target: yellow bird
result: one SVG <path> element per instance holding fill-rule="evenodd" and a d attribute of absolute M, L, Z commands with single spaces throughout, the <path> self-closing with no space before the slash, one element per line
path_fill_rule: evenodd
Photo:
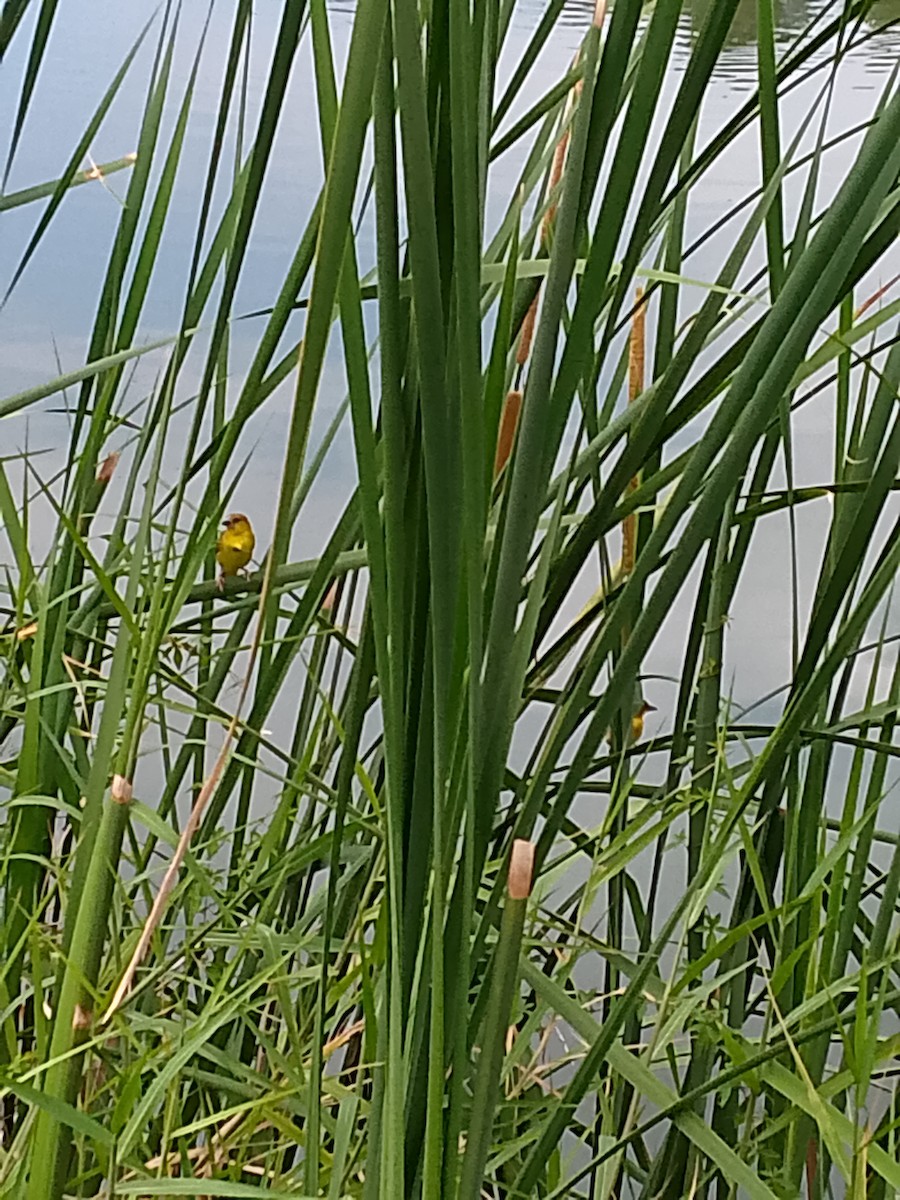
<path fill-rule="evenodd" d="M 644 724 L 644 719 L 647 713 L 657 710 L 655 706 L 643 700 L 640 707 L 634 714 L 631 719 L 630 744 L 639 741 L 643 734 Z"/>
<path fill-rule="evenodd" d="M 627 746 L 631 746 L 640 740 L 643 735 L 645 715 L 650 712 L 656 711 L 656 707 L 646 701 L 641 693 L 639 684 L 635 689 L 630 727 L 627 736 Z M 614 749 L 617 743 L 617 737 L 611 729 L 606 732 L 606 739 Z"/>
<path fill-rule="evenodd" d="M 222 570 L 217 582 L 219 590 L 223 589 L 226 577 L 238 575 L 251 559 L 255 545 L 255 536 L 249 519 L 243 514 L 237 513 L 228 516 L 223 523 L 223 528 L 217 542 L 216 559 Z"/>

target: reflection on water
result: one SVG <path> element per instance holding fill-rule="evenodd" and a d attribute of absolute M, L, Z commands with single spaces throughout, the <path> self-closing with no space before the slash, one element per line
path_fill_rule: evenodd
<path fill-rule="evenodd" d="M 866 22 L 876 28 L 891 22 L 900 22 L 900 0 L 875 0 L 866 16 Z"/>
<path fill-rule="evenodd" d="M 775 19 L 777 32 L 782 35 L 802 30 L 823 7 L 822 3 L 814 3 L 809 0 L 775 0 Z M 757 38 L 758 0 L 740 0 L 727 40 L 727 45 L 755 45 Z M 694 30 L 699 31 L 717 0 L 685 0 L 684 9 L 689 17 Z"/>
<path fill-rule="evenodd" d="M 868 69 L 879 74 L 895 69 L 900 51 L 900 0 L 875 0 L 866 17 L 866 24 L 874 30 L 878 31 L 877 37 L 871 39 L 868 63 Z"/>
<path fill-rule="evenodd" d="M 730 79 L 740 91 L 756 81 L 756 48 L 758 33 L 758 0 L 739 0 L 731 28 L 715 70 L 713 76 Z M 853 31 L 853 42 L 857 44 L 865 38 L 867 64 L 880 73 L 893 67 L 900 44 L 900 0 L 875 0 L 861 23 L 861 29 Z M 833 20 L 837 11 L 832 0 L 775 0 L 776 43 L 780 49 L 786 48 L 806 31 L 816 32 L 826 22 Z M 692 45 L 717 0 L 683 0 L 680 24 L 675 46 L 675 63 L 680 66 L 688 56 Z M 585 29 L 593 16 L 596 0 L 565 0 L 561 24 Z M 515 8 L 518 20 L 528 23 L 532 17 L 535 22 L 546 6 L 543 0 L 525 0 Z M 865 36 L 875 32 L 875 38 Z"/>
<path fill-rule="evenodd" d="M 824 6 L 821 0 L 776 0 L 775 9 L 776 24 L 779 31 L 789 31 L 801 29 Z M 757 0 L 740 0 L 729 37 L 729 44 L 746 44 L 755 41 L 757 24 Z M 694 30 L 700 30 L 708 12 L 718 0 L 683 0 L 683 16 Z M 592 18 L 595 7 L 595 0 L 567 0 L 564 6 L 564 18 L 570 21 L 587 22 Z M 543 8 L 543 4 L 535 4 L 535 8 Z"/>
<path fill-rule="evenodd" d="M 827 0 L 776 0 L 775 7 L 776 29 L 782 33 L 800 30 L 818 16 L 834 16 L 834 5 Z M 732 44 L 747 44 L 756 42 L 758 0 L 739 0 L 728 41 Z M 888 23 L 900 20 L 900 0 L 875 0 L 863 19 L 864 23 L 876 28 Z M 717 0 L 683 0 L 683 10 L 695 31 L 700 29 L 707 15 Z M 593 17 L 596 0 L 565 0 L 563 15 L 569 21 L 588 22 Z M 538 13 L 546 6 L 539 0 L 516 6 L 519 12 L 531 6 Z"/>

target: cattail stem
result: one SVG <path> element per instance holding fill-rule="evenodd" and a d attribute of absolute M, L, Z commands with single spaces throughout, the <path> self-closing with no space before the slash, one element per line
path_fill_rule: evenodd
<path fill-rule="evenodd" d="M 513 999 L 520 976 L 519 959 L 527 902 L 532 886 L 535 849 L 534 843 L 523 839 L 515 839 L 509 863 L 507 894 L 495 955 L 482 1046 L 472 1104 L 472 1115 L 458 1195 L 463 1200 L 480 1200 L 485 1165 L 492 1141 L 493 1116 L 499 1094 L 500 1078 Z"/>

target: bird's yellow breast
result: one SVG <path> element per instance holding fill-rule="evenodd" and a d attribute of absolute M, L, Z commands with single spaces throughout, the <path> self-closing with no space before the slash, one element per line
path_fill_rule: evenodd
<path fill-rule="evenodd" d="M 225 576 L 237 574 L 251 559 L 255 544 L 255 537 L 250 523 L 246 518 L 238 519 L 232 518 L 220 534 L 217 546 L 217 560 Z"/>

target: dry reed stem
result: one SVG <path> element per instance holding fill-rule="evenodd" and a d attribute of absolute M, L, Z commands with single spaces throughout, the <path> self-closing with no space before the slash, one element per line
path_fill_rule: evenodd
<path fill-rule="evenodd" d="M 179 1169 L 182 1164 L 182 1151 L 172 1151 L 167 1156 L 159 1155 L 145 1161 L 144 1168 L 149 1171 L 157 1171 L 163 1167 Z M 218 1146 L 237 1129 L 246 1116 L 245 1112 L 233 1114 L 212 1136 L 212 1141 Z M 187 1148 L 184 1154 L 190 1161 L 198 1165 L 198 1170 L 206 1169 L 211 1149 L 210 1144 Z M 271 1128 L 271 1122 L 264 1121 L 255 1127 L 259 1129 Z M 127 1177 L 134 1178 L 133 1174 Z"/>
<path fill-rule="evenodd" d="M 108 1022 L 130 992 L 137 969 L 146 953 L 153 935 L 161 919 L 189 845 L 200 824 L 203 814 L 219 783 L 240 721 L 240 714 L 245 703 L 262 636 L 265 607 L 272 580 L 272 552 L 267 555 L 265 573 L 260 592 L 257 620 L 247 666 L 236 708 L 225 734 L 223 744 L 209 776 L 201 788 L 145 923 L 138 943 L 110 1002 L 100 1021 L 101 1027 Z"/>
<path fill-rule="evenodd" d="M 645 326 L 646 306 L 642 287 L 638 287 L 636 295 L 637 305 L 633 315 L 629 346 L 629 384 L 628 403 L 633 404 L 643 392 L 645 383 Z M 630 575 L 634 568 L 636 548 L 636 513 L 630 513 L 623 519 L 622 530 L 622 571 L 624 577 Z M 639 477 L 635 476 L 629 482 L 627 492 L 635 491 L 639 484 Z"/>
<path fill-rule="evenodd" d="M 857 309 L 854 314 L 854 320 L 858 320 L 867 310 L 881 299 L 900 279 L 900 272 L 887 283 L 882 286 Z"/>
<path fill-rule="evenodd" d="M 323 1044 L 323 1058 L 326 1059 L 357 1035 L 363 1033 L 365 1029 L 365 1021 L 360 1019 L 332 1038 L 327 1041 Z"/>
<path fill-rule="evenodd" d="M 514 1082 L 510 1080 L 507 1093 L 508 1097 L 512 1099 L 524 1093 L 527 1088 L 533 1085 L 547 1091 L 547 1085 L 540 1077 L 540 1072 L 546 1069 L 546 1065 L 543 1061 L 546 1054 L 550 1039 L 556 1031 L 558 1022 L 554 1019 L 549 1021 L 543 1028 L 537 1046 L 533 1052 L 528 1063 L 519 1067 L 518 1077 Z"/>
<path fill-rule="evenodd" d="M 569 132 L 568 118 L 581 90 L 580 79 L 570 91 L 565 106 L 563 122 L 565 127 L 556 145 L 550 171 L 548 191 L 549 203 L 543 219 L 541 231 L 541 246 L 545 251 L 549 246 L 558 206 L 552 197 L 562 178 L 569 142 Z M 516 363 L 521 370 L 528 359 L 533 338 L 540 293 L 539 287 L 524 320 L 516 356 Z M 578 63 L 580 51 L 576 51 L 573 61 L 573 68 Z"/>
<path fill-rule="evenodd" d="M 583 82 L 578 79 L 569 92 L 563 114 L 564 129 L 555 149 L 551 170 L 548 192 L 550 199 L 542 224 L 542 243 L 545 249 L 548 245 L 558 207 L 553 195 L 561 181 L 570 139 L 570 127 L 569 118 L 576 102 L 580 97 Z M 572 69 L 578 66 L 580 55 L 580 47 L 573 56 Z"/>

